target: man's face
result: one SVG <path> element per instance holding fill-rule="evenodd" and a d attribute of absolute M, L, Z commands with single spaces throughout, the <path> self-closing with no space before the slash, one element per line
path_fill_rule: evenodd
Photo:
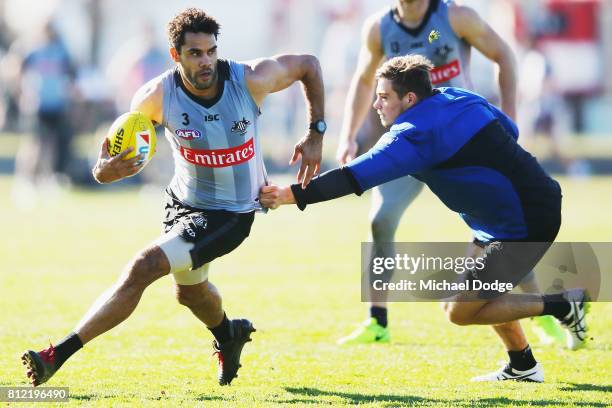
<path fill-rule="evenodd" d="M 212 34 L 187 32 L 185 35 L 185 42 L 182 46 L 179 54 L 177 49 L 172 48 L 171 53 L 174 60 L 181 66 L 184 77 L 188 81 L 190 85 L 199 90 L 205 90 L 210 88 L 216 84 L 218 78 L 217 67 L 217 46 L 215 36 Z"/>
<path fill-rule="evenodd" d="M 428 0 L 398 0 L 398 1 L 397 5 L 401 7 L 402 5 L 410 7 L 417 6 L 423 3 L 427 3 L 430 1 Z"/>
<path fill-rule="evenodd" d="M 376 93 L 376 99 L 372 107 L 377 111 L 383 126 L 387 127 L 393 124 L 396 118 L 407 109 L 405 101 L 406 97 L 400 99 L 397 93 L 393 90 L 391 80 L 384 78 L 379 78 L 377 82 Z"/>

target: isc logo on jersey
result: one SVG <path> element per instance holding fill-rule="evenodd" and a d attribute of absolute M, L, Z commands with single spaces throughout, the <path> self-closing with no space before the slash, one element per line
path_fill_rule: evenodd
<path fill-rule="evenodd" d="M 115 156 L 130 147 L 134 147 L 134 151 L 127 155 L 126 160 L 139 154 L 143 156 L 141 163 L 144 163 L 141 169 L 149 162 L 155 153 L 156 139 L 155 129 L 150 119 L 142 113 L 137 111 L 132 111 L 122 115 L 114 121 L 110 128 L 108 137 L 109 141 L 109 155 Z"/>

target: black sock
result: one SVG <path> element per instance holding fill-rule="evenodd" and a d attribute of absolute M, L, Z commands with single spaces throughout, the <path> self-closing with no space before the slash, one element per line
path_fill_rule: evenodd
<path fill-rule="evenodd" d="M 213 328 L 209 328 L 215 338 L 220 345 L 232 339 L 231 327 L 231 323 L 228 319 L 225 313 L 222 322 L 217 326 Z"/>
<path fill-rule="evenodd" d="M 376 319 L 377 323 L 383 327 L 387 327 L 388 323 L 387 314 L 387 308 L 383 307 L 373 306 L 370 309 L 370 316 Z"/>
<path fill-rule="evenodd" d="M 77 351 L 83 347 L 83 343 L 82 342 L 76 333 L 71 333 L 60 341 L 55 347 L 55 360 L 56 368 L 60 368 L 67 359 L 71 356 Z"/>
<path fill-rule="evenodd" d="M 510 366 L 514 369 L 521 371 L 525 371 L 533 368 L 537 364 L 535 359 L 533 356 L 530 346 L 527 346 L 524 350 L 520 351 L 507 351 L 510 359 Z"/>
<path fill-rule="evenodd" d="M 569 302 L 563 297 L 563 294 L 554 294 L 550 295 L 543 295 L 542 298 L 544 305 L 543 311 L 540 315 L 551 315 L 559 319 L 563 319 L 570 313 L 571 309 Z"/>

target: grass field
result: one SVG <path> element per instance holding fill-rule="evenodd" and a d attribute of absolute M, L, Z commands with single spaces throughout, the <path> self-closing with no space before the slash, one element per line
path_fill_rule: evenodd
<path fill-rule="evenodd" d="M 171 277 L 162 278 L 147 290 L 138 309 L 125 323 L 84 347 L 47 385 L 70 387 L 70 406 L 257 406 L 296 405 L 435 406 L 608 406 L 612 401 L 612 304 L 593 304 L 590 323 L 592 341 L 586 349 L 574 352 L 533 344 L 536 356 L 546 369 L 546 384 L 470 384 L 468 378 L 494 369 L 507 357 L 489 327 L 455 327 L 446 322 L 438 303 L 393 304 L 390 309 L 393 343 L 386 345 L 340 348 L 334 342 L 365 318 L 366 306 L 360 303 L 359 261 L 360 242 L 367 237 L 368 198 L 352 198 L 311 207 L 304 213 L 287 207 L 257 218 L 251 236 L 238 250 L 213 264 L 211 278 L 223 293 L 225 307 L 231 317 L 248 316 L 258 329 L 253 342 L 246 345 L 240 376 L 231 387 L 220 388 L 216 382 L 216 362 L 211 356 L 211 336 L 187 309 L 175 302 Z M 26 385 L 19 355 L 27 348 L 38 349 L 68 333 L 97 296 L 114 281 L 129 258 L 158 234 L 162 209 L 161 190 L 144 194 L 132 189 L 108 192 L 74 191 L 41 201 L 33 211 L 13 209 L 9 199 L 11 178 L 0 178 L 1 271 L 0 276 L 0 386 Z M 585 181 L 564 179 L 564 222 L 559 241 L 612 241 L 612 219 L 609 215 L 611 177 Z M 467 228 L 427 191 L 418 198 L 403 220 L 397 240 L 458 241 L 469 239 Z M 524 325 L 532 340 L 530 323 Z"/>

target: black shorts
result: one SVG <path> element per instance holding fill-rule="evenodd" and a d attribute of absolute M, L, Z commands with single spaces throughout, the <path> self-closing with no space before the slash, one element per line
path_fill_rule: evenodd
<path fill-rule="evenodd" d="M 461 280 L 473 282 L 475 280 L 491 284 L 495 282 L 504 283 L 510 283 L 515 286 L 528 276 L 545 254 L 557 236 L 561 223 L 561 216 L 560 211 L 544 215 L 537 221 L 528 224 L 529 237 L 521 240 L 511 241 L 496 241 L 484 243 L 474 239 L 474 243 L 484 249 L 484 269 L 467 271 L 463 276 Z M 504 294 L 497 291 L 480 290 L 478 296 L 482 299 L 489 299 Z"/>
<path fill-rule="evenodd" d="M 163 233 L 172 231 L 182 238 L 195 245 L 190 252 L 194 270 L 210 262 L 219 257 L 229 253 L 239 246 L 249 235 L 254 218 L 254 212 L 238 213 L 222 210 L 211 210 L 194 208 L 179 201 L 169 188 L 166 191 L 165 217 L 163 223 Z"/>

